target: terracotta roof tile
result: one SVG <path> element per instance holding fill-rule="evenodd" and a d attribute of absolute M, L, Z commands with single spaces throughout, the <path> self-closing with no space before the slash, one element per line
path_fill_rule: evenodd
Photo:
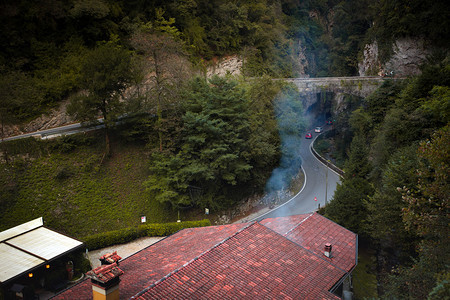
<path fill-rule="evenodd" d="M 99 260 L 105 263 L 111 264 L 115 262 L 119 262 L 118 261 L 123 258 L 121 257 L 117 254 L 117 251 L 116 251 L 112 253 L 108 253 L 99 258 Z"/>
<path fill-rule="evenodd" d="M 225 299 L 248 298 L 319 299 L 340 299 L 328 291 L 356 264 L 357 235 L 318 214 L 307 214 L 296 216 L 268 219 L 252 224 L 248 223 L 185 229 L 156 243 L 119 262 L 124 273 L 121 277 L 120 291 L 121 299 L 128 299 L 134 296 L 144 299 L 176 298 L 181 299 L 205 299 L 215 298 Z M 54 297 L 58 299 L 92 299 L 91 283 L 86 280 Z M 328 258 L 323 255 L 323 246 L 328 242 L 333 245 L 332 258 Z"/>
<path fill-rule="evenodd" d="M 125 273 L 121 276 L 120 291 L 121 299 L 127 299 L 179 268 L 201 254 L 248 225 L 248 223 L 236 224 L 185 229 L 158 242 L 140 251 L 135 254 L 120 261 L 120 268 Z M 55 296 L 54 299 L 92 299 L 92 290 L 90 280 L 85 280 Z"/>
<path fill-rule="evenodd" d="M 87 276 L 93 279 L 102 283 L 106 283 L 115 278 L 123 274 L 124 272 L 119 268 L 118 267 L 116 263 L 113 263 L 113 264 L 101 266 L 86 273 Z"/>
<path fill-rule="evenodd" d="M 202 255 L 201 259 L 195 260 L 162 281 L 151 287 L 136 297 L 140 299 L 225 299 L 248 298 L 322 299 L 339 299 L 327 291 L 335 284 L 338 279 L 345 275 L 344 271 L 328 263 L 328 262 L 262 225 L 255 223 L 209 251 Z M 245 255 L 237 255 L 242 254 L 240 249 L 246 249 Z M 259 236 L 258 241 L 253 238 Z M 312 265 L 311 261 L 316 261 Z"/>
<path fill-rule="evenodd" d="M 356 265 L 357 235 L 352 232 L 317 213 L 303 215 L 288 217 L 290 221 L 286 223 L 283 217 L 279 218 L 266 219 L 261 221 L 262 224 L 283 235 L 287 238 L 322 257 L 331 263 L 348 272 Z M 329 242 L 332 246 L 332 258 L 327 258 L 324 254 L 324 245 Z"/>

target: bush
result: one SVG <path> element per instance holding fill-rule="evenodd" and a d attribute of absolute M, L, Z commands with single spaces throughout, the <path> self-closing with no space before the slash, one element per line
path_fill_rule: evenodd
<path fill-rule="evenodd" d="M 62 180 L 70 178 L 74 173 L 70 166 L 59 166 L 56 171 L 56 173 L 54 176 L 54 178 L 58 180 Z"/>
<path fill-rule="evenodd" d="M 88 249 L 93 250 L 110 246 L 116 244 L 121 244 L 129 242 L 141 237 L 148 236 L 165 236 L 170 235 L 184 228 L 199 227 L 210 226 L 211 224 L 208 218 L 200 221 L 190 221 L 182 222 L 157 224 L 157 223 L 142 225 L 135 227 L 131 227 L 119 230 L 110 231 L 98 234 L 88 236 L 82 239 Z"/>

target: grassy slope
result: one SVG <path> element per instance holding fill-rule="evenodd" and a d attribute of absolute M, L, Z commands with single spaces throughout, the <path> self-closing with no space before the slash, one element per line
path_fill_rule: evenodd
<path fill-rule="evenodd" d="M 1 165 L 4 172 L 0 172 L 0 184 L 9 188 L 3 188 L 0 197 L 1 210 L 0 219 L 0 231 L 41 216 L 47 226 L 78 238 L 90 234 L 139 224 L 141 215 L 147 215 L 147 222 L 164 222 L 176 220 L 176 212 L 165 208 L 154 200 L 145 190 L 142 183 L 148 178 L 148 158 L 143 147 L 133 145 L 115 144 L 113 149 L 114 153 L 112 157 L 101 164 L 103 152 L 102 135 L 95 134 L 95 142 L 91 145 L 78 146 L 68 153 L 57 151 L 44 152 L 33 159 L 19 159 L 9 166 Z"/>

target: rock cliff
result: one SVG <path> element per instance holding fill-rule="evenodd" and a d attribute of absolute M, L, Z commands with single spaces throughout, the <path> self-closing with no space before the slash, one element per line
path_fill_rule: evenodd
<path fill-rule="evenodd" d="M 359 64 L 359 76 L 365 76 L 378 75 L 383 76 L 387 74 L 390 75 L 392 71 L 394 76 L 402 77 L 407 76 L 416 75 L 420 73 L 420 65 L 425 62 L 426 57 L 431 52 L 424 47 L 424 42 L 422 39 L 412 38 L 404 38 L 396 41 L 392 46 L 392 55 L 387 62 L 381 62 L 379 53 L 378 44 L 376 41 L 365 46 L 363 55 L 363 59 Z"/>

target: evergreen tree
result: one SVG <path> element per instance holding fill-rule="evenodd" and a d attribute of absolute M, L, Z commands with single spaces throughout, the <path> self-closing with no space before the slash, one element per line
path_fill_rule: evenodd
<path fill-rule="evenodd" d="M 338 184 L 333 198 L 327 206 L 325 206 L 325 216 L 340 224 L 346 228 L 355 232 L 361 235 L 367 235 L 366 231 L 367 212 L 366 203 L 369 197 L 373 195 L 374 190 L 371 184 L 366 180 L 360 177 L 357 177 L 345 180 L 342 184 Z"/>
<path fill-rule="evenodd" d="M 183 128 L 179 148 L 175 155 L 157 156 L 164 161 L 150 167 L 155 179 L 151 179 L 151 183 L 161 182 L 155 186 L 149 186 L 149 188 L 161 202 L 168 200 L 175 206 L 186 204 L 186 198 L 180 197 L 172 197 L 172 195 L 187 195 L 192 188 L 201 189 L 205 195 L 200 203 L 194 203 L 212 208 L 223 207 L 230 203 L 221 203 L 233 185 L 243 184 L 251 179 L 251 173 L 249 139 L 250 138 L 248 101 L 244 96 L 244 91 L 237 87 L 237 83 L 223 78 L 214 77 L 208 81 L 202 78 L 197 78 L 192 81 L 184 100 L 186 113 L 183 117 Z"/>
<path fill-rule="evenodd" d="M 345 174 L 344 176 L 346 180 L 351 179 L 357 177 L 365 179 L 368 175 L 371 170 L 371 166 L 368 159 L 368 148 L 366 140 L 362 133 L 357 133 L 354 137 L 350 146 L 349 155 L 344 168 Z"/>
<path fill-rule="evenodd" d="M 392 155 L 383 172 L 381 182 L 373 197 L 370 197 L 368 203 L 369 216 L 368 220 L 368 231 L 372 237 L 381 242 L 382 247 L 396 249 L 395 253 L 402 257 L 396 257 L 393 259 L 399 259 L 403 262 L 409 260 L 410 255 L 415 253 L 416 236 L 413 232 L 406 230 L 402 215 L 405 205 L 401 191 L 404 186 L 410 186 L 416 182 L 417 178 L 415 174 L 418 162 L 416 153 L 417 145 L 413 145 L 399 150 Z"/>

